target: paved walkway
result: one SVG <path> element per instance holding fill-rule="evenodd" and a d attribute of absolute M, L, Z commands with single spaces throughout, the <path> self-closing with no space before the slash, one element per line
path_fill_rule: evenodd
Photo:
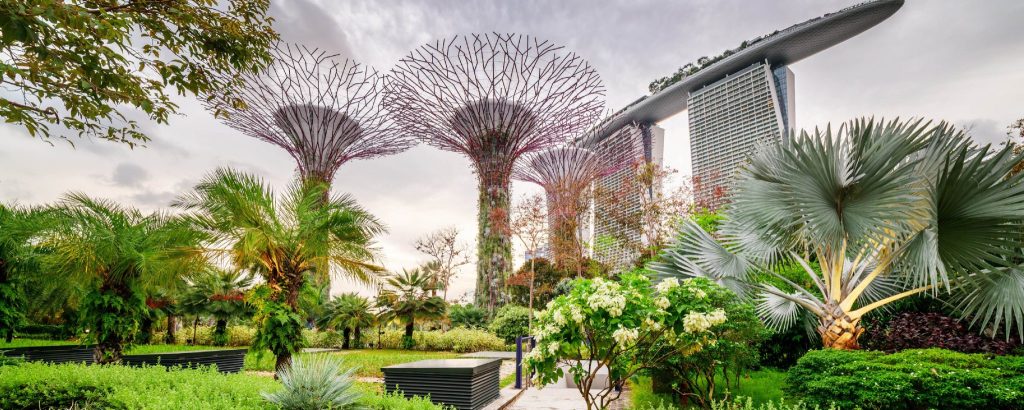
<path fill-rule="evenodd" d="M 496 359 L 511 360 L 515 360 L 516 354 L 515 352 L 503 351 L 479 351 L 481 352 L 470 353 L 461 355 L 460 357 L 467 358 L 481 358 Z"/>
<path fill-rule="evenodd" d="M 524 392 L 508 410 L 585 410 L 586 406 L 578 390 L 574 388 L 566 388 L 549 387 L 542 389 L 531 388 Z M 625 391 L 619 399 L 612 403 L 609 409 L 625 409 L 629 407 L 629 392 Z"/>

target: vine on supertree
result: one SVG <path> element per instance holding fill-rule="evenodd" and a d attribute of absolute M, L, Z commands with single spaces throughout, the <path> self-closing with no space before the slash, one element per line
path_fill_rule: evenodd
<path fill-rule="evenodd" d="M 225 123 L 244 134 L 281 147 L 297 161 L 299 175 L 303 180 L 330 184 L 340 166 L 351 160 L 372 158 L 398 153 L 412 146 L 415 140 L 397 131 L 382 105 L 381 91 L 384 87 L 385 78 L 372 68 L 348 59 L 339 59 L 337 55 L 300 45 L 280 44 L 271 51 L 275 61 L 263 72 L 244 75 L 236 79 L 243 86 L 232 94 L 212 94 L 205 101 L 206 107 Z"/>
<path fill-rule="evenodd" d="M 479 180 L 478 257 L 476 304 L 485 307 L 491 312 L 504 301 L 504 279 L 512 270 L 511 241 L 509 229 L 509 215 L 511 175 L 515 162 L 525 154 L 549 147 L 590 126 L 598 117 L 603 107 L 604 88 L 596 71 L 582 58 L 550 42 L 524 35 L 492 33 L 457 36 L 422 46 L 403 58 L 392 71 L 384 95 L 384 102 L 402 131 L 440 149 L 461 153 L 470 159 Z"/>
<path fill-rule="evenodd" d="M 561 268 L 580 270 L 584 261 L 584 245 L 582 236 L 583 218 L 589 207 L 588 194 L 593 183 L 600 178 L 613 173 L 628 164 L 623 161 L 617 160 L 617 156 L 602 156 L 593 150 L 577 146 L 561 146 L 530 154 L 516 166 L 513 175 L 516 179 L 534 183 L 542 187 L 545 191 L 548 209 L 549 237 L 551 252 L 554 262 Z"/>

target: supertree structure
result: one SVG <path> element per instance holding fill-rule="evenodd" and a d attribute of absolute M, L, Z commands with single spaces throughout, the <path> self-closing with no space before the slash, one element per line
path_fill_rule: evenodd
<path fill-rule="evenodd" d="M 479 182 L 477 287 L 475 297 L 476 303 L 492 312 L 503 300 L 504 279 L 512 269 L 509 208 L 511 175 L 515 162 L 525 154 L 549 147 L 592 124 L 603 108 L 604 88 L 596 71 L 582 58 L 552 43 L 529 36 L 513 34 L 475 34 L 453 37 L 422 46 L 403 58 L 392 71 L 384 95 L 385 105 L 392 114 L 398 127 L 437 148 L 461 153 L 470 159 Z"/>
<path fill-rule="evenodd" d="M 612 157 L 603 157 L 593 150 L 578 146 L 562 146 L 546 149 L 529 155 L 515 167 L 513 175 L 516 179 L 534 183 L 542 187 L 546 194 L 549 228 L 549 243 L 554 261 L 559 267 L 580 269 L 584 252 L 581 231 L 584 215 L 588 208 L 587 193 L 594 181 L 621 168 L 625 163 Z"/>
<path fill-rule="evenodd" d="M 283 148 L 296 160 L 300 177 L 304 180 L 331 184 L 334 175 L 341 165 L 351 160 L 372 158 L 397 153 L 410 147 L 415 141 L 396 132 L 381 103 L 381 92 L 384 86 L 384 78 L 371 68 L 347 59 L 338 59 L 336 55 L 299 45 L 279 44 L 272 52 L 275 61 L 265 71 L 236 78 L 244 85 L 232 94 L 215 94 L 207 97 L 206 107 L 229 126 L 243 133 Z"/>

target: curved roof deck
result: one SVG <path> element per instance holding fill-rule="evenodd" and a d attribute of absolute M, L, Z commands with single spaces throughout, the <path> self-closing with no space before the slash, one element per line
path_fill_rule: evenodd
<path fill-rule="evenodd" d="M 745 48 L 681 80 L 654 94 L 641 98 L 610 119 L 599 125 L 600 129 L 591 135 L 591 139 L 602 140 L 629 123 L 657 123 L 686 109 L 688 94 L 753 64 L 766 60 L 773 64 L 792 64 L 855 36 L 884 21 L 902 7 L 904 0 L 876 0 L 854 6 L 795 25 L 766 37 L 756 39 Z"/>

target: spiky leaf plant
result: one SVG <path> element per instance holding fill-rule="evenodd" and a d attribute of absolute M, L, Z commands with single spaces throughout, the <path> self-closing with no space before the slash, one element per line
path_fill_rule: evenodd
<path fill-rule="evenodd" d="M 264 398 L 286 410 L 329 409 L 362 409 L 357 403 L 362 394 L 355 388 L 353 376 L 354 368 L 345 368 L 340 358 L 325 353 L 293 358 L 292 365 L 276 373 L 284 388 L 272 393 L 263 393 Z"/>
<path fill-rule="evenodd" d="M 976 147 L 964 133 L 944 123 L 933 126 L 921 121 L 879 121 L 863 119 L 850 122 L 835 132 L 831 129 L 791 136 L 758 152 L 740 172 L 732 189 L 732 202 L 716 238 L 691 221 L 683 226 L 678 240 L 652 268 L 664 276 L 706 277 L 759 301 L 758 311 L 770 326 L 780 330 L 794 324 L 803 310 L 819 318 L 817 329 L 826 347 L 856 349 L 863 329 L 860 323 L 865 314 L 912 295 L 927 294 L 946 299 L 980 328 L 1016 328 L 1018 335 L 1024 335 L 1024 175 L 1011 176 L 1011 170 L 1024 156 L 1007 148 Z M 801 266 L 812 286 L 800 286 L 779 273 L 783 266 Z M 789 289 L 758 282 L 763 277 L 774 277 Z"/>

